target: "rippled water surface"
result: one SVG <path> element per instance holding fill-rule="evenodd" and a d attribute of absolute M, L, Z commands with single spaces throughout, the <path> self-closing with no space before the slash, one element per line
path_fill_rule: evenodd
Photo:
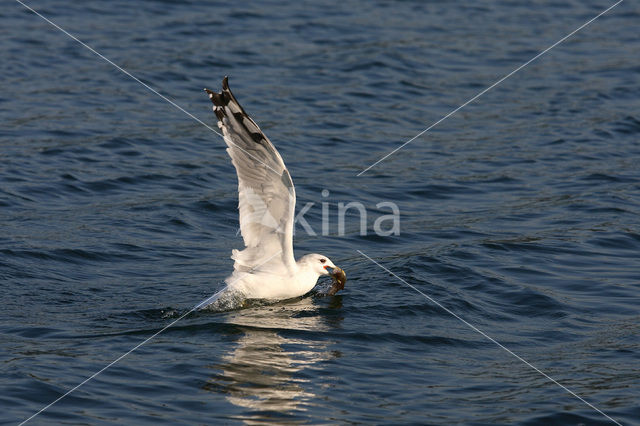
<path fill-rule="evenodd" d="M 297 186 L 298 209 L 312 202 L 306 217 L 316 236 L 297 228 L 296 253 L 323 252 L 348 272 L 347 289 L 332 298 L 316 292 L 292 301 L 252 304 L 244 309 L 188 315 L 30 421 L 35 424 L 404 423 L 439 424 L 612 424 L 609 419 L 459 320 L 466 320 L 621 424 L 639 424 L 640 156 L 640 10 L 636 2 L 625 2 L 361 176 L 359 172 L 612 4 L 604 1 L 316 2 L 184 2 L 164 1 L 58 2 L 43 0 L 28 4 L 210 126 L 216 126 L 203 86 L 218 90 L 226 74 L 237 97 L 280 150 Z M 231 248 L 239 248 L 236 178 L 221 138 L 14 1 L 5 2 L 0 13 L 0 284 L 3 306 L 0 316 L 0 424 L 18 424 L 170 323 L 217 289 L 232 269 Z M 379 236 L 373 232 L 373 220 L 389 210 L 375 205 L 393 201 L 401 211 L 401 235 Z M 367 235 L 360 235 L 357 211 L 351 210 L 340 236 L 336 205 L 356 201 L 369 213 Z M 328 236 L 321 232 L 323 201 L 329 209 Z M 358 249 L 401 278 L 405 284 L 361 255 Z M 442 309 L 409 285 L 441 304 Z"/>

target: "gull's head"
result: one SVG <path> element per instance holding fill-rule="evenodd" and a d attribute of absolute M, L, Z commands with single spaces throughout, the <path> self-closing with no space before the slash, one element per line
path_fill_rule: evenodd
<path fill-rule="evenodd" d="M 330 259 L 326 256 L 319 254 L 309 254 L 302 257 L 300 261 L 319 275 L 330 275 L 332 270 L 336 267 Z"/>
<path fill-rule="evenodd" d="M 333 262 L 326 256 L 318 254 L 310 254 L 302 257 L 298 262 L 298 264 L 307 270 L 310 270 L 314 272 L 319 276 L 326 275 L 331 275 L 333 282 L 331 289 L 326 293 L 331 296 L 335 295 L 336 293 L 344 288 L 346 280 L 346 274 L 342 269 L 333 264 Z"/>

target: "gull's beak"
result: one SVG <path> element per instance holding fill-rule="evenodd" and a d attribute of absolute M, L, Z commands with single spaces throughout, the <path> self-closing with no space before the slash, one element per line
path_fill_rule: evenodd
<path fill-rule="evenodd" d="M 328 293 L 328 295 L 332 296 L 336 294 L 336 293 L 344 288 L 346 281 L 346 276 L 345 271 L 338 267 L 334 267 L 332 273 L 330 274 L 333 280 L 333 284 Z M 329 267 L 325 267 L 326 270 Z"/>

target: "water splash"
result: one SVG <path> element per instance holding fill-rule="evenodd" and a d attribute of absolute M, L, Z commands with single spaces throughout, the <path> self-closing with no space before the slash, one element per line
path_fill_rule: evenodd
<path fill-rule="evenodd" d="M 196 305 L 193 309 L 194 310 L 217 312 L 228 311 L 238 309 L 245 307 L 247 299 L 245 295 L 241 292 L 236 290 L 232 290 L 226 287 Z"/>

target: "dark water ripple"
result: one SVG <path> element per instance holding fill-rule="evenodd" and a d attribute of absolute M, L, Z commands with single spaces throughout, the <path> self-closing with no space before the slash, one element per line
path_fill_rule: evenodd
<path fill-rule="evenodd" d="M 319 236 L 296 230 L 297 250 L 325 252 L 349 273 L 348 289 L 333 298 L 314 293 L 296 300 L 227 312 L 205 312 L 188 316 L 33 420 L 42 424 L 347 423 L 402 424 L 610 424 L 607 419 L 358 254 L 360 250 L 624 424 L 638 424 L 639 361 L 640 143 L 640 46 L 636 28 L 640 14 L 633 2 L 626 2 L 359 178 L 357 173 L 610 5 L 602 2 L 380 2 L 302 3 L 263 1 L 246 4 L 163 0 L 62 3 L 46 0 L 31 5 L 208 124 L 215 124 L 202 87 L 216 88 L 227 74 L 236 94 L 282 152 L 296 184 L 300 204 L 316 202 L 306 217 Z M 231 270 L 230 249 L 237 246 L 236 180 L 220 138 L 15 3 L 8 2 L 0 13 L 0 76 L 0 286 L 4 307 L 0 324 L 0 424 L 17 424 L 180 316 L 215 290 Z M 389 212 L 376 203 L 393 200 L 401 210 L 401 235 L 381 237 L 372 232 L 373 219 Z M 357 212 L 347 214 L 344 236 L 338 235 L 337 205 L 352 201 L 363 202 L 369 214 L 367 235 L 360 235 Z M 320 235 L 323 201 L 331 208 L 330 235 Z"/>

